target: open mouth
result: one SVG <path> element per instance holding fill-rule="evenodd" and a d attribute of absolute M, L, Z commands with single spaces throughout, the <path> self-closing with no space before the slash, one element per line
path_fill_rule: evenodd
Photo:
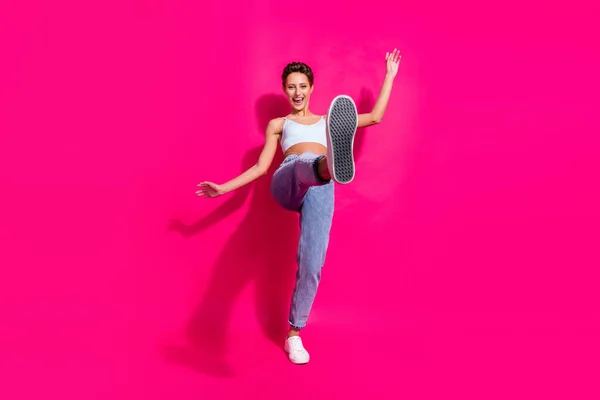
<path fill-rule="evenodd" d="M 304 97 L 297 97 L 292 99 L 295 106 L 296 105 L 301 105 L 303 103 Z"/>

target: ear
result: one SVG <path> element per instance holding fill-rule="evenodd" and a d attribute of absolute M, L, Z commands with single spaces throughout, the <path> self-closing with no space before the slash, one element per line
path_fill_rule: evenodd
<path fill-rule="evenodd" d="M 314 89 L 314 85 L 312 85 L 310 91 L 310 93 L 311 95 Z"/>

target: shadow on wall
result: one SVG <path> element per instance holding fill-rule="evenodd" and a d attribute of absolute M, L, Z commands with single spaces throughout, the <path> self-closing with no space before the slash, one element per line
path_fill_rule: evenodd
<path fill-rule="evenodd" d="M 213 376 L 229 376 L 234 372 L 225 361 L 227 349 L 227 334 L 230 327 L 230 315 L 237 297 L 250 283 L 255 285 L 255 299 L 257 318 L 264 335 L 278 347 L 282 346 L 288 326 L 287 322 L 290 299 L 294 282 L 298 229 L 298 215 L 284 210 L 275 202 L 270 193 L 271 176 L 284 158 L 279 151 L 266 175 L 232 193 L 230 198 L 208 216 L 190 225 L 186 225 L 179 221 L 172 221 L 170 228 L 187 237 L 200 233 L 241 207 L 250 196 L 249 210 L 236 230 L 229 238 L 213 267 L 206 292 L 186 328 L 187 347 L 164 347 L 164 355 L 170 361 L 182 364 Z M 288 104 L 284 96 L 264 95 L 256 103 L 257 119 L 263 136 L 269 119 L 287 114 Z M 257 161 L 263 145 L 249 150 L 243 158 L 241 172 L 251 167 Z"/>
<path fill-rule="evenodd" d="M 227 335 L 230 324 L 230 315 L 237 297 L 249 284 L 255 284 L 255 299 L 257 318 L 264 335 L 277 346 L 281 347 L 286 334 L 289 305 L 295 277 L 295 263 L 298 233 L 298 215 L 284 210 L 275 202 L 270 193 L 271 176 L 283 160 L 282 153 L 278 151 L 267 175 L 236 191 L 211 214 L 189 226 L 178 220 L 172 221 L 169 229 L 188 237 L 201 233 L 240 208 L 250 196 L 248 212 L 236 230 L 228 240 L 213 267 L 206 291 L 186 327 L 186 346 L 168 346 L 163 348 L 163 354 L 169 361 L 181 364 L 210 375 L 224 377 L 233 375 L 233 370 L 225 361 L 227 353 Z M 268 94 L 259 98 L 255 105 L 259 131 L 263 136 L 270 119 L 289 114 L 289 103 L 283 95 Z M 372 93 L 363 88 L 357 103 L 358 112 L 369 112 L 374 104 Z M 249 168 L 257 161 L 263 145 L 249 150 L 243 158 L 241 172 Z M 363 130 L 359 129 L 355 141 L 355 155 L 359 159 L 363 146 Z"/>
<path fill-rule="evenodd" d="M 373 94 L 370 90 L 366 88 L 362 88 L 361 91 L 360 96 L 355 100 L 358 113 L 370 113 L 374 107 L 375 101 Z M 368 128 L 359 128 L 356 133 L 354 145 L 354 150 L 355 160 L 358 162 L 361 158 L 364 146 L 365 132 Z"/>

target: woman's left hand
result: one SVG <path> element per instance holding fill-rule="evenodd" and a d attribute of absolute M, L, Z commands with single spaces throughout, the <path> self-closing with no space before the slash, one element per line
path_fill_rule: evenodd
<path fill-rule="evenodd" d="M 393 53 L 386 52 L 387 74 L 389 77 L 393 78 L 396 76 L 401 58 L 401 56 L 398 50 L 394 49 Z"/>

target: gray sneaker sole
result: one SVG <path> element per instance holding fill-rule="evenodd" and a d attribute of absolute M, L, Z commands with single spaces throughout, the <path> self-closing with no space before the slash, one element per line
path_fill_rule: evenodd
<path fill-rule="evenodd" d="M 341 95 L 335 98 L 332 102 L 328 113 L 327 124 L 327 128 L 332 158 L 331 163 L 333 171 L 331 171 L 333 179 L 339 183 L 348 183 L 353 180 L 355 173 L 355 165 L 353 151 L 353 144 L 358 122 L 358 113 L 354 102 L 350 97 Z"/>

